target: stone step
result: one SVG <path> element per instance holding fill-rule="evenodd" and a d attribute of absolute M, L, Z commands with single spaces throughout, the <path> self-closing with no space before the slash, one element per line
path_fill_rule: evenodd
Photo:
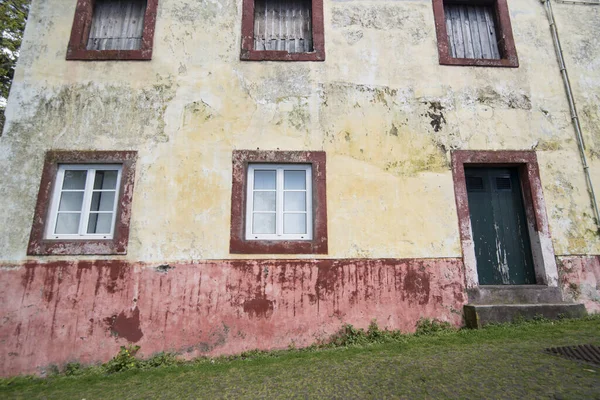
<path fill-rule="evenodd" d="M 551 303 L 563 303 L 561 291 L 558 287 L 551 287 L 540 285 L 488 285 L 481 286 L 468 290 L 469 304 L 528 304 Z"/>
<path fill-rule="evenodd" d="M 480 328 L 485 325 L 492 323 L 500 323 L 513 322 L 517 319 L 523 319 L 527 320 L 542 317 L 547 319 L 576 318 L 587 315 L 586 310 L 583 304 L 565 303 L 546 303 L 544 304 L 468 304 L 464 306 L 464 312 L 466 325 L 470 328 Z"/>

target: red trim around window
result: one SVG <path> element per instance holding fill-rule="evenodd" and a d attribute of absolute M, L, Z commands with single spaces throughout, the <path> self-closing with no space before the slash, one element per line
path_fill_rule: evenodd
<path fill-rule="evenodd" d="M 34 217 L 27 251 L 27 255 L 95 255 L 126 254 L 129 235 L 129 229 L 137 153 L 136 151 L 50 151 L 46 154 Z M 49 209 L 56 179 L 59 164 L 122 164 L 121 182 L 119 190 L 119 198 L 116 213 L 116 219 L 113 238 L 106 240 L 90 239 L 74 240 L 62 240 L 46 239 L 45 235 Z"/>
<path fill-rule="evenodd" d="M 96 0 L 78 0 L 77 3 L 66 59 L 69 60 L 85 60 L 92 61 L 115 60 L 151 60 L 152 55 L 158 0 L 147 0 L 147 6 L 144 18 L 144 25 L 140 50 L 86 50 L 92 22 L 94 6 Z"/>
<path fill-rule="evenodd" d="M 324 30 L 323 0 L 312 0 L 312 13 L 313 45 L 314 51 L 307 53 L 290 53 L 286 51 L 260 50 L 254 50 L 254 0 L 243 0 L 242 21 L 242 29 L 241 52 L 240 59 L 252 61 L 325 61 Z"/>
<path fill-rule="evenodd" d="M 327 229 L 326 175 L 326 156 L 324 151 L 270 151 L 234 150 L 232 159 L 233 163 L 231 217 L 230 253 L 249 254 L 327 254 L 328 250 Z M 267 240 L 245 240 L 247 171 L 249 163 L 299 163 L 312 165 L 313 227 L 313 240 L 306 240 L 271 241 Z"/>
<path fill-rule="evenodd" d="M 437 35 L 437 39 L 439 58 L 439 64 L 444 65 L 470 66 L 509 67 L 517 68 L 519 65 L 512 29 L 507 1 L 503 0 L 432 0 Z M 502 58 L 500 59 L 483 59 L 455 58 L 451 56 L 446 25 L 446 20 L 444 8 L 444 3 L 454 3 L 478 5 L 479 4 L 494 4 L 497 21 L 499 40 L 499 48 Z"/>

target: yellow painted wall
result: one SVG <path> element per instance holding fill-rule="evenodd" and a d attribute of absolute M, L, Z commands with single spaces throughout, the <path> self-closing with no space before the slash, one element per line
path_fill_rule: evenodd
<path fill-rule="evenodd" d="M 461 257 L 461 252 L 450 164 L 451 149 L 536 149 L 556 254 L 599 254 L 600 248 L 564 91 L 543 6 L 538 0 L 509 0 L 509 4 L 520 65 L 518 69 L 439 66 L 432 6 L 429 0 L 381 1 L 325 1 L 325 62 L 240 62 L 241 0 L 160 0 L 151 62 L 82 62 L 65 60 L 76 0 L 34 0 L 20 60 L 7 111 L 7 122 L 0 144 L 0 256 L 5 263 L 24 260 L 44 156 L 46 149 L 138 150 L 139 156 L 127 259 L 147 261 L 238 258 L 247 256 L 229 254 L 231 179 L 231 151 L 237 149 L 326 150 L 329 257 Z M 555 10 L 576 92 L 596 185 L 600 192 L 600 42 L 600 6 L 556 5 Z"/>

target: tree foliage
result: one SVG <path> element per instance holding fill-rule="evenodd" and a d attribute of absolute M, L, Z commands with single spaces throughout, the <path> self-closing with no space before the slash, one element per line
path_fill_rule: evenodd
<path fill-rule="evenodd" d="M 0 0 L 0 125 L 3 121 L 4 117 L 4 108 L 14 74 L 16 64 L 18 57 L 29 8 L 30 0 Z"/>

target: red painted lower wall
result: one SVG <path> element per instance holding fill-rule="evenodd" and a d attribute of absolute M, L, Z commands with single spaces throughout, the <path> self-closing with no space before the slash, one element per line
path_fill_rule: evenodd
<path fill-rule="evenodd" d="M 133 264 L 123 261 L 32 262 L 19 267 L 3 266 L 0 270 L 0 360 L 0 375 L 7 376 L 22 373 L 41 373 L 48 365 L 77 361 L 85 363 L 105 362 L 116 354 L 121 344 L 134 343 L 141 346 L 140 355 L 147 356 L 162 351 L 176 351 L 187 357 L 238 353 L 250 349 L 268 349 L 305 346 L 327 338 L 346 323 L 365 328 L 373 318 L 382 327 L 412 331 L 420 317 L 439 318 L 460 326 L 462 322 L 462 307 L 466 302 L 462 259 L 386 259 L 210 261 L 184 264 L 180 263 L 161 268 L 157 265 Z"/>
<path fill-rule="evenodd" d="M 584 304 L 588 313 L 600 313 L 600 256 L 564 256 L 558 258 L 559 280 L 564 299 L 566 300 Z"/>

